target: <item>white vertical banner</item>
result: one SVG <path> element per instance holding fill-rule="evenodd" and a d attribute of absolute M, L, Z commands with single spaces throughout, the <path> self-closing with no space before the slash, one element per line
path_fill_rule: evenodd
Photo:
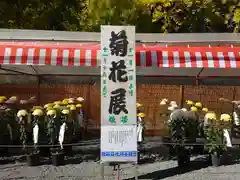
<path fill-rule="evenodd" d="M 136 123 L 136 75 L 135 52 L 135 26 L 101 26 L 101 161 L 110 162 L 137 161 L 137 146 Z"/>

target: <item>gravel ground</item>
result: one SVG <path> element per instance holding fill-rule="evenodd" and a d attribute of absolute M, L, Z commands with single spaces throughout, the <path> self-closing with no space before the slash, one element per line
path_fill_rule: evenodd
<path fill-rule="evenodd" d="M 74 157 L 66 159 L 67 165 L 58 167 L 54 167 L 46 160 L 42 159 L 45 164 L 35 167 L 28 167 L 25 163 L 17 161 L 18 156 L 6 159 L 14 162 L 0 165 L 0 180 L 72 180 L 80 180 L 100 179 L 100 168 L 97 155 L 99 150 L 98 149 L 99 145 L 97 141 L 94 145 L 86 145 L 83 147 L 74 148 L 78 153 L 80 148 L 82 153 L 75 154 Z M 162 158 L 167 152 L 166 148 L 153 141 L 145 144 L 145 151 L 141 157 L 146 161 L 144 164 L 138 165 L 139 179 L 154 179 L 177 180 L 236 180 L 240 179 L 240 164 L 235 164 L 216 167 L 208 167 L 206 161 L 204 160 L 204 156 L 198 156 L 192 157 L 191 165 L 187 168 L 181 169 L 177 167 L 177 162 L 173 160 L 165 160 Z M 120 166 L 121 170 L 120 175 L 122 179 L 129 180 L 134 178 L 134 169 L 132 164 L 126 164 Z M 114 171 L 112 166 L 105 166 L 104 169 L 105 180 L 117 179 L 116 171 Z M 151 148 L 154 152 L 149 152 Z M 157 150 L 153 148 L 158 146 Z"/>

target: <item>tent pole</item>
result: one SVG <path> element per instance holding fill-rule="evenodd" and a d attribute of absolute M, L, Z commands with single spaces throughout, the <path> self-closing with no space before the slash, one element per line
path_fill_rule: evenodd
<path fill-rule="evenodd" d="M 235 85 L 233 91 L 233 95 L 232 99 L 233 101 L 236 100 L 236 87 Z M 232 112 L 234 112 L 235 107 L 235 103 L 232 103 Z"/>
<path fill-rule="evenodd" d="M 184 100 L 184 85 L 180 85 L 180 91 L 179 89 L 180 95 L 179 93 L 180 97 L 180 107 L 183 108 Z"/>

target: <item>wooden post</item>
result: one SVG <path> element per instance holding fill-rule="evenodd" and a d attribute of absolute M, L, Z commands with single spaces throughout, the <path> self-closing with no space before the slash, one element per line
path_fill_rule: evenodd
<path fill-rule="evenodd" d="M 183 108 L 184 100 L 184 85 L 180 85 L 179 95 L 180 97 L 180 107 Z"/>

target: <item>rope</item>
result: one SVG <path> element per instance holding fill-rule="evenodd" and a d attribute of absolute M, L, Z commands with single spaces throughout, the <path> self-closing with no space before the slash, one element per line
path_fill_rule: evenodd
<path fill-rule="evenodd" d="M 212 143 L 214 144 L 208 143 L 182 143 L 166 142 L 160 142 L 162 143 L 158 143 L 158 145 L 176 145 L 193 146 L 197 146 L 212 145 L 216 145 L 223 146 L 226 144 Z M 63 144 L 63 146 L 75 146 L 92 145 L 96 145 L 100 146 L 100 144 L 83 143 L 82 142 L 80 143 L 75 143 Z M 6 147 L 15 148 L 20 148 L 24 146 L 21 145 L 0 145 L 0 148 Z M 37 147 L 59 147 L 61 145 L 54 145 L 44 144 L 40 144 L 42 145 L 37 145 Z M 36 147 L 35 145 L 25 145 L 25 147 Z M 240 143 L 237 143 L 233 144 L 233 146 L 236 145 L 240 145 Z"/>

